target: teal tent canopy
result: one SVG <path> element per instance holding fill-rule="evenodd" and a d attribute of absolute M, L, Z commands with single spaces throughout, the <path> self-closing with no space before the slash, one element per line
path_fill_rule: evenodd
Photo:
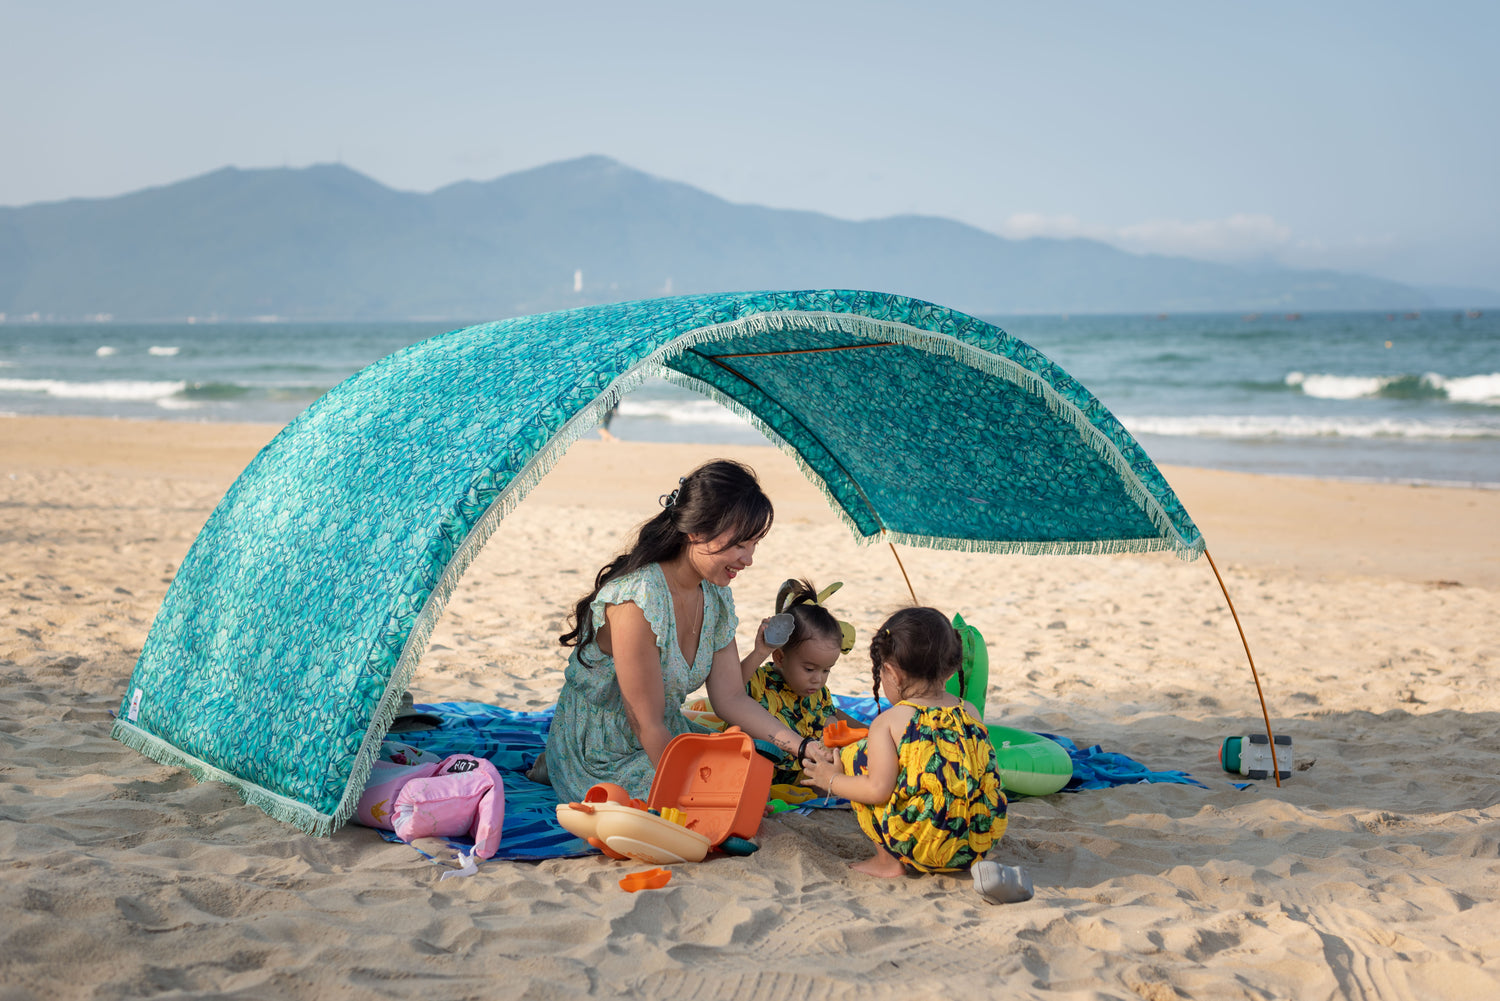
<path fill-rule="evenodd" d="M 314 834 L 327 834 L 351 817 L 372 763 L 447 598 L 480 546 L 573 441 L 592 430 L 617 398 L 649 377 L 662 377 L 711 397 L 750 421 L 796 460 L 859 539 L 983 552 L 1086 553 L 1168 550 L 1190 561 L 1204 549 L 1200 534 L 1157 468 L 1106 407 L 1044 355 L 988 323 L 930 303 L 868 291 L 798 291 L 674 297 L 517 318 L 458 330 L 412 345 L 356 373 L 291 422 L 245 469 L 204 525 L 163 601 L 121 704 L 113 736 L 153 758 L 235 786 L 247 801 Z"/>

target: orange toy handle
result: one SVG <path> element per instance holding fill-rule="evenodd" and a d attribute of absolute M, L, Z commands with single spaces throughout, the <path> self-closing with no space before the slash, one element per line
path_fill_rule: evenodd
<path fill-rule="evenodd" d="M 596 848 L 607 857 L 617 860 L 624 860 L 629 857 L 617 852 L 612 849 L 600 839 L 594 837 L 586 838 L 587 843 Z"/>
<path fill-rule="evenodd" d="M 852 727 L 843 720 L 834 720 L 824 728 L 822 739 L 825 746 L 832 748 L 842 747 L 853 743 L 867 736 L 868 732 L 867 728 Z"/>

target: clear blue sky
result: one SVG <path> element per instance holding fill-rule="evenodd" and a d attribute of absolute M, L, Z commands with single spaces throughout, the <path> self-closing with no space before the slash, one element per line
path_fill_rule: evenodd
<path fill-rule="evenodd" d="M 314 3 L 0 1 L 0 205 L 113 195 L 217 169 L 341 162 L 397 189 L 423 191 L 594 152 L 739 202 L 808 209 L 854 220 L 915 212 L 955 218 L 1004 235 L 1086 235 L 1133 250 L 1357 270 L 1417 283 L 1500 287 L 1500 3 L 1111 2 L 902 4 L 873 2 L 410 2 Z"/>

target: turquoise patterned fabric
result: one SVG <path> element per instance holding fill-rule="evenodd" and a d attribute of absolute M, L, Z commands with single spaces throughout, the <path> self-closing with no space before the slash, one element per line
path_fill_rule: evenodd
<path fill-rule="evenodd" d="M 794 457 L 860 539 L 993 552 L 1103 552 L 1169 550 L 1193 560 L 1204 548 L 1198 530 L 1144 450 L 1087 390 L 1036 350 L 979 319 L 906 297 L 859 291 L 793 291 L 674 297 L 523 317 L 458 330 L 412 345 L 356 373 L 289 424 L 246 468 L 205 524 L 165 597 L 121 704 L 115 737 L 155 758 L 234 785 L 248 801 L 313 833 L 328 833 L 351 816 L 368 769 L 451 589 L 485 539 L 573 441 L 590 431 L 618 396 L 654 375 L 701 391 L 751 420 Z"/>

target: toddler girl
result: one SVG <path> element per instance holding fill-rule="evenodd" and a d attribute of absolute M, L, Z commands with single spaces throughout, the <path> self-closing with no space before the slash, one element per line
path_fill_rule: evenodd
<path fill-rule="evenodd" d="M 867 738 L 844 748 L 840 757 L 820 752 L 804 761 L 804 784 L 818 786 L 851 801 L 860 826 L 876 845 L 875 856 L 851 867 L 875 876 L 896 877 L 908 867 L 921 872 L 967 871 L 1002 835 L 1006 826 L 1006 805 L 986 728 L 971 704 L 945 691 L 945 682 L 962 667 L 962 646 L 958 634 L 941 611 L 918 606 L 896 612 L 879 630 L 870 644 L 876 698 L 883 687 L 895 704 L 872 721 Z"/>
<path fill-rule="evenodd" d="M 836 583 L 820 593 L 806 580 L 791 579 L 783 583 L 777 596 L 776 613 L 789 613 L 795 623 L 790 635 L 779 648 L 772 648 L 764 639 L 768 619 L 761 623 L 753 648 L 740 664 L 748 694 L 782 722 L 804 737 L 804 744 L 821 739 L 825 724 L 836 718 L 855 723 L 849 716 L 835 709 L 826 682 L 836 660 L 853 646 L 853 626 L 838 621 L 821 603 L 842 585 Z M 774 783 L 797 783 L 802 777 L 800 753 L 775 771 Z"/>

